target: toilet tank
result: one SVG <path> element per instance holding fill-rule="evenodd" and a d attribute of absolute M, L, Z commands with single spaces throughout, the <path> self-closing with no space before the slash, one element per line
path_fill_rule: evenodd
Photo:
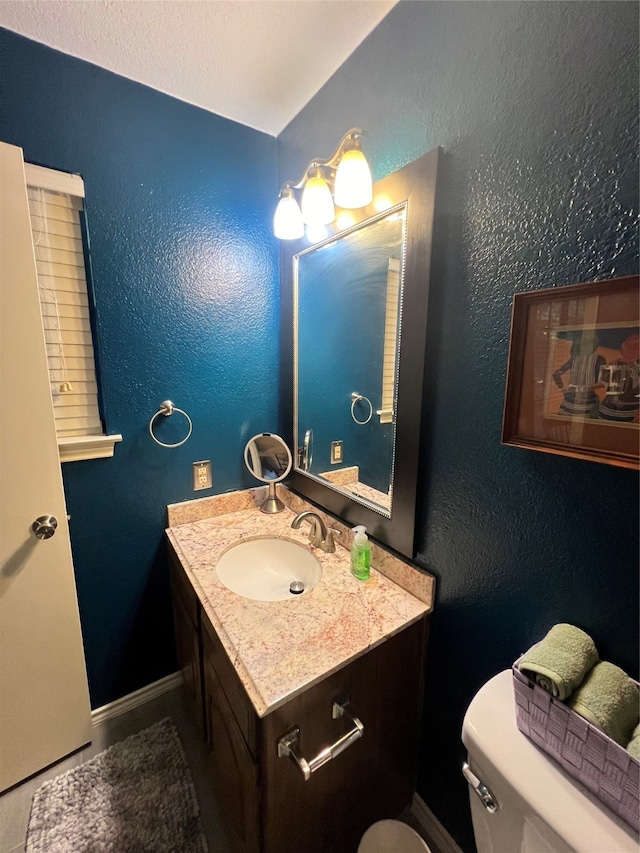
<path fill-rule="evenodd" d="M 638 853 L 638 836 L 631 828 L 604 806 L 526 738 L 517 728 L 511 671 L 507 670 L 498 674 L 483 686 L 471 702 L 464 719 L 462 737 L 467 750 L 470 774 L 478 778 L 490 792 L 498 807 L 494 814 L 487 810 L 470 785 L 471 812 L 478 853 L 633 853 Z"/>

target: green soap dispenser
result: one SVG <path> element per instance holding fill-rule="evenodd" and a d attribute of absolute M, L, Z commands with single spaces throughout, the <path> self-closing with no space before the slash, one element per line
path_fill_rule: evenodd
<path fill-rule="evenodd" d="M 352 529 L 355 534 L 351 551 L 350 566 L 352 574 L 359 580 L 367 580 L 370 576 L 370 563 L 371 555 L 370 544 L 366 532 L 366 527 L 359 525 Z"/>

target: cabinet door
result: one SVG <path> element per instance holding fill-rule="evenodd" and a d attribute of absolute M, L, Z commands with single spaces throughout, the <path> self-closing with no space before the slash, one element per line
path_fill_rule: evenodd
<path fill-rule="evenodd" d="M 201 618 L 202 653 L 204 665 L 212 668 L 225 695 L 226 702 L 232 713 L 236 724 L 254 761 L 257 761 L 257 732 L 258 718 L 247 694 L 230 660 L 206 614 L 203 612 Z"/>
<path fill-rule="evenodd" d="M 171 571 L 171 583 L 175 634 L 177 658 L 182 671 L 185 692 L 190 703 L 199 729 L 204 732 L 204 721 L 201 664 L 201 644 L 199 628 L 200 617 L 198 604 L 195 594 L 175 556 L 169 545 L 169 559 Z"/>
<path fill-rule="evenodd" d="M 261 853 L 260 838 L 260 798 L 258 770 L 249 752 L 212 666 L 205 662 L 204 669 L 205 716 L 206 739 L 211 752 L 215 792 L 226 823 L 234 853 Z"/>
<path fill-rule="evenodd" d="M 377 820 L 397 817 L 410 802 L 415 788 L 417 738 L 422 698 L 425 637 L 425 620 L 421 620 L 367 653 L 346 667 L 270 714 L 262 721 L 264 730 L 262 759 L 265 833 L 264 853 L 331 853 L 355 851 L 366 828 Z M 346 719 L 332 719 L 332 703 L 346 693 L 350 695 L 349 709 L 364 725 L 364 734 L 343 752 L 319 768 L 307 782 L 291 758 L 277 758 L 277 741 L 294 727 L 300 727 L 299 750 L 308 761 L 350 729 L 352 724 Z"/>
<path fill-rule="evenodd" d="M 265 809 L 265 853 L 333 853 L 337 851 L 356 851 L 360 837 L 370 822 L 367 799 L 370 780 L 374 774 L 376 686 L 374 682 L 375 670 L 370 652 L 266 717 L 263 761 Z M 350 729 L 350 720 L 332 718 L 332 703 L 348 692 L 350 698 L 349 710 L 360 719 L 364 727 L 364 734 L 342 753 L 317 770 L 307 782 L 291 758 L 277 758 L 277 741 L 295 727 L 300 729 L 298 749 L 308 762 Z"/>
<path fill-rule="evenodd" d="M 174 598 L 173 608 L 177 657 L 182 671 L 185 691 L 193 711 L 198 727 L 202 733 L 204 729 L 203 718 L 203 708 L 200 661 L 200 642 L 199 633 L 191 621 L 180 601 Z"/>

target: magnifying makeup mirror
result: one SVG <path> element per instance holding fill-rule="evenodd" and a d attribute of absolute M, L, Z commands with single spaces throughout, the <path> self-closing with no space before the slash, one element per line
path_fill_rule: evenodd
<path fill-rule="evenodd" d="M 254 436 L 247 442 L 244 453 L 245 464 L 250 472 L 256 479 L 268 484 L 268 495 L 261 507 L 261 511 L 270 514 L 283 511 L 286 507 L 276 495 L 276 483 L 281 481 L 288 475 L 292 465 L 292 456 L 290 450 L 281 437 L 271 433 L 262 433 Z"/>

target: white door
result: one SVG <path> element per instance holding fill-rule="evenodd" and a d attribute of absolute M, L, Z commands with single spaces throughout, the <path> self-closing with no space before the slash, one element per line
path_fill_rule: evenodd
<path fill-rule="evenodd" d="M 65 504 L 52 408 L 21 149 L 0 142 L 0 792 L 91 741 L 90 707 Z M 31 524 L 41 516 L 54 516 L 58 524 L 51 538 L 36 539 Z"/>

